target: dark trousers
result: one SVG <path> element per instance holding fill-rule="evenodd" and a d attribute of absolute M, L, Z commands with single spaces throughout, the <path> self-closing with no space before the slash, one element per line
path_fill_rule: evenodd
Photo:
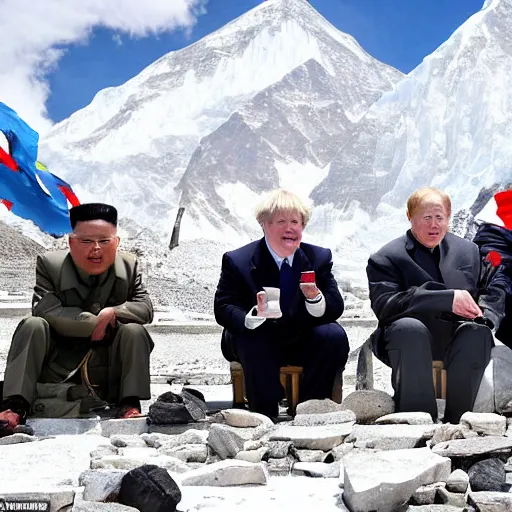
<path fill-rule="evenodd" d="M 278 417 L 278 403 L 284 396 L 284 391 L 281 385 L 279 373 L 280 367 L 289 364 L 303 366 L 304 374 L 300 389 L 300 400 L 331 398 L 336 372 L 344 367 L 348 357 L 349 347 L 347 336 L 343 328 L 337 322 L 319 326 L 304 334 L 295 342 L 288 344 L 283 340 L 262 331 L 258 332 L 258 328 L 246 332 L 233 338 L 238 358 L 244 371 L 247 399 L 251 410 L 272 417 Z"/>
<path fill-rule="evenodd" d="M 434 420 L 437 419 L 437 406 L 433 384 L 432 369 L 432 334 L 421 321 L 413 318 L 402 318 L 386 328 L 384 334 L 385 349 L 392 369 L 392 384 L 395 391 L 396 410 L 400 412 L 422 411 L 430 413 Z M 491 331 L 485 326 L 469 322 L 459 325 L 451 339 L 447 340 L 444 361 L 447 374 L 447 395 L 444 422 L 456 424 L 464 412 L 472 410 L 484 371 L 490 360 L 491 350 L 494 344 Z"/>
<path fill-rule="evenodd" d="M 44 319 L 37 317 L 28 317 L 20 322 L 14 334 L 7 358 L 3 391 L 4 399 L 15 396 L 21 396 L 31 405 L 36 397 L 37 383 L 60 383 L 75 368 L 88 350 L 59 352 L 55 342 L 52 338 L 49 325 Z M 95 349 L 89 365 L 91 382 L 107 388 L 104 393 L 108 401 L 118 402 L 127 397 L 150 399 L 150 371 L 149 360 L 154 344 L 145 328 L 138 324 L 124 324 L 119 327 L 112 343 L 107 347 L 99 346 Z"/>

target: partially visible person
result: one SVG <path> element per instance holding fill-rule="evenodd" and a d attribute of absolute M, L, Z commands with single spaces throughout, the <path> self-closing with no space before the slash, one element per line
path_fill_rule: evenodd
<path fill-rule="evenodd" d="M 499 322 L 501 311 L 496 307 L 503 292 L 499 289 L 489 289 L 479 296 L 479 282 L 481 267 L 478 247 L 473 243 L 448 232 L 451 209 L 451 199 L 440 190 L 433 188 L 422 188 L 415 191 L 407 200 L 407 216 L 411 228 L 402 236 L 388 243 L 368 259 L 367 272 L 372 308 L 378 319 L 378 327 L 372 338 L 374 354 L 392 368 L 392 383 L 395 393 L 396 410 L 401 412 L 420 411 L 430 413 L 434 421 L 438 414 L 432 375 L 432 360 L 443 360 L 447 373 L 447 394 L 444 422 L 457 423 L 464 412 L 471 410 L 494 343 L 491 329 Z"/>
<path fill-rule="evenodd" d="M 256 218 L 263 231 L 263 238 L 224 255 L 221 274 L 214 300 L 215 319 L 224 329 L 222 343 L 223 355 L 230 361 L 239 360 L 244 370 L 247 397 L 250 409 L 275 419 L 278 415 L 278 404 L 284 395 L 279 376 L 281 366 L 291 364 L 304 366 L 304 375 L 300 390 L 300 400 L 331 398 L 336 373 L 344 368 L 348 356 L 349 346 L 345 331 L 336 321 L 343 312 L 344 304 L 332 272 L 332 255 L 329 249 L 302 243 L 302 233 L 310 218 L 311 211 L 298 196 L 282 188 L 271 192 L 257 209 Z M 282 316 L 276 318 L 265 291 L 267 287 L 280 288 L 279 304 Z M 314 271 L 312 282 L 301 284 L 301 273 Z"/>
<path fill-rule="evenodd" d="M 37 258 L 36 279 L 32 304 L 32 316 L 21 321 L 14 334 L 8 355 L 5 371 L 0 421 L 8 431 L 25 422 L 34 402 L 38 383 L 60 383 L 80 378 L 83 372 L 77 371 L 85 363 L 91 391 L 109 403 L 119 406 L 118 415 L 122 417 L 139 416 L 141 409 L 140 400 L 150 398 L 149 356 L 154 345 L 143 324 L 150 323 L 153 317 L 153 306 L 144 286 L 136 258 L 130 254 L 118 252 L 117 211 L 113 206 L 92 202 L 71 208 L 70 217 L 72 232 L 69 236 L 69 250 L 50 252 Z"/>
<path fill-rule="evenodd" d="M 502 297 L 496 296 L 496 308 L 502 308 L 502 319 L 496 326 L 496 338 L 512 349 L 512 189 L 494 194 L 496 206 L 497 223 L 483 222 L 479 227 L 473 240 L 479 248 L 483 263 L 493 275 L 488 280 L 493 287 L 505 290 Z M 499 257 L 492 259 L 493 253 L 497 253 Z"/>

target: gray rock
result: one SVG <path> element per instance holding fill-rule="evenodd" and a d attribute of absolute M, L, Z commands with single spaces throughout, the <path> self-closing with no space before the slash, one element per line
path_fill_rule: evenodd
<path fill-rule="evenodd" d="M 347 438 L 347 442 L 353 442 L 356 448 L 370 448 L 380 450 L 386 450 L 407 449 L 425 446 L 426 440 L 432 437 L 433 433 L 432 425 L 400 425 L 355 425 L 351 433 Z"/>
<path fill-rule="evenodd" d="M 218 454 L 221 459 L 234 458 L 239 451 L 243 450 L 244 444 L 250 438 L 240 432 L 240 430 L 247 430 L 245 429 L 240 429 L 236 430 L 235 427 L 228 426 L 228 425 L 214 424 L 209 431 L 208 441 L 208 445 Z"/>
<path fill-rule="evenodd" d="M 377 510 L 381 512 L 391 512 L 409 500 L 413 494 L 420 486 L 446 480 L 451 472 L 451 463 L 450 459 L 438 456 L 427 448 L 416 448 L 416 449 L 375 452 L 366 452 L 358 450 L 353 450 L 343 459 L 344 469 L 344 500 L 351 512 L 367 512 L 371 510 Z"/>
<path fill-rule="evenodd" d="M 270 441 L 267 443 L 268 451 L 268 457 L 278 459 L 288 457 L 292 443 L 289 441 Z"/>
<path fill-rule="evenodd" d="M 118 449 L 112 445 L 103 445 L 105 446 L 100 446 L 94 450 L 93 449 L 90 453 L 90 458 L 93 459 L 97 459 L 101 458 L 105 456 L 113 455 L 117 455 L 118 453 Z"/>
<path fill-rule="evenodd" d="M 100 422 L 95 418 L 79 419 L 65 418 L 67 419 L 57 418 L 28 418 L 28 423 L 34 430 L 35 434 L 40 437 L 60 435 L 76 435 L 83 434 L 97 426 Z"/>
<path fill-rule="evenodd" d="M 294 450 L 293 456 L 300 462 L 324 462 L 327 456 L 325 452 L 321 450 Z M 340 458 L 336 460 L 341 460 L 341 456 Z M 339 445 L 342 446 L 344 445 Z M 334 454 L 333 457 L 334 459 Z"/>
<path fill-rule="evenodd" d="M 325 399 L 321 400 L 317 399 L 313 399 L 298 404 L 296 410 L 296 415 L 319 414 L 335 412 L 343 410 L 341 405 L 329 399 Z"/>
<path fill-rule="evenodd" d="M 375 422 L 377 424 L 397 424 L 420 425 L 426 425 L 433 424 L 432 418 L 429 413 L 421 412 L 400 412 L 386 415 L 376 419 Z"/>
<path fill-rule="evenodd" d="M 266 485 L 268 480 L 268 473 L 263 463 L 255 464 L 239 460 L 224 460 L 196 470 L 192 470 L 181 479 L 181 485 L 186 486 L 219 486 L 258 485 Z"/>
<path fill-rule="evenodd" d="M 270 436 L 271 441 L 285 440 L 286 441 L 292 441 L 295 447 L 299 449 L 301 448 L 328 451 L 342 443 L 345 438 L 349 435 L 352 429 L 352 423 L 345 424 L 310 427 L 290 426 L 279 426 Z"/>
<path fill-rule="evenodd" d="M 377 390 L 364 390 L 360 391 L 356 391 L 347 396 L 340 406 L 344 410 L 350 410 L 355 413 L 357 423 L 370 423 L 383 416 L 391 414 L 395 411 L 395 405 L 392 397 L 383 391 Z"/>
<path fill-rule="evenodd" d="M 283 458 L 269 458 L 267 462 L 267 470 L 271 476 L 285 476 L 289 475 L 292 469 L 294 462 L 291 457 L 287 457 Z"/>
<path fill-rule="evenodd" d="M 270 434 L 276 430 L 277 430 L 278 426 L 273 424 L 273 425 L 264 424 L 259 426 L 255 428 L 252 437 L 252 439 L 256 441 L 261 440 L 265 442 L 269 438 Z"/>
<path fill-rule="evenodd" d="M 500 437 L 487 436 L 483 437 L 478 437 L 467 439 L 459 439 L 438 443 L 432 449 L 433 452 L 442 456 L 453 457 L 466 457 L 479 455 L 489 453 L 501 453 L 510 451 L 512 448 L 512 439 L 505 437 Z"/>
<path fill-rule="evenodd" d="M 138 512 L 137 509 L 130 507 L 117 503 L 105 503 L 85 501 L 82 501 L 74 505 L 73 504 L 72 512 Z"/>
<path fill-rule="evenodd" d="M 465 494 L 450 492 L 445 487 L 440 487 L 437 492 L 437 500 L 446 505 L 450 505 L 455 507 L 459 507 L 463 508 L 466 504 Z"/>
<path fill-rule="evenodd" d="M 263 458 L 267 455 L 268 451 L 268 447 L 262 447 L 255 450 L 245 451 L 241 451 L 236 454 L 235 459 L 242 460 L 253 463 L 257 463 L 261 462 Z"/>
<path fill-rule="evenodd" d="M 115 434 L 110 437 L 111 444 L 116 447 L 145 447 L 146 445 L 145 441 L 138 435 L 119 435 Z"/>
<path fill-rule="evenodd" d="M 189 429 L 181 434 L 173 436 L 169 436 L 161 439 L 160 444 L 160 448 L 172 448 L 187 444 L 207 444 L 209 435 L 209 433 L 207 430 L 203 430 Z"/>
<path fill-rule="evenodd" d="M 505 491 L 504 486 L 506 479 L 506 475 L 503 462 L 499 459 L 492 458 L 480 461 L 471 466 L 468 471 L 469 481 L 472 491 L 494 491 L 496 492 Z"/>
<path fill-rule="evenodd" d="M 38 440 L 38 438 L 33 436 L 22 433 L 17 433 L 1 438 L 0 439 L 0 445 L 8 445 L 22 443 L 33 442 Z"/>
<path fill-rule="evenodd" d="M 244 450 L 247 451 L 256 450 L 262 447 L 265 444 L 260 440 L 255 441 L 249 440 L 251 441 L 246 441 L 244 444 Z"/>
<path fill-rule="evenodd" d="M 100 502 L 113 501 L 117 501 L 122 479 L 127 471 L 111 470 L 87 470 L 80 475 L 79 480 L 79 485 L 84 487 L 83 499 L 86 501 Z"/>
<path fill-rule="evenodd" d="M 202 463 L 206 462 L 207 457 L 208 453 L 208 449 L 207 445 L 203 444 L 187 444 L 183 445 L 169 448 L 165 446 L 160 448 L 158 451 L 164 455 L 175 457 L 185 462 L 197 462 Z"/>
<path fill-rule="evenodd" d="M 112 455 L 114 456 L 107 456 L 100 459 L 91 460 L 91 469 L 111 469 L 132 470 L 146 463 L 146 459 L 139 457 L 127 457 Z M 150 458 L 151 463 L 159 466 L 176 473 L 182 473 L 190 470 L 189 465 L 178 459 L 173 457 L 162 455 Z"/>
<path fill-rule="evenodd" d="M 467 491 L 469 483 L 469 478 L 468 474 L 461 469 L 457 469 L 452 472 L 448 479 L 446 483 L 446 489 L 451 492 L 464 493 Z"/>
<path fill-rule="evenodd" d="M 236 427 L 257 427 L 261 425 L 273 425 L 272 420 L 266 416 L 256 413 L 241 409 L 229 409 L 221 411 L 221 413 L 228 425 Z"/>
<path fill-rule="evenodd" d="M 345 443 L 335 447 L 331 450 L 331 452 L 334 458 L 334 460 L 341 460 L 348 453 L 354 448 L 354 444 L 352 443 L 345 442 Z"/>
<path fill-rule="evenodd" d="M 457 425 L 445 424 L 436 426 L 430 445 L 432 447 L 442 442 L 458 439 L 468 439 L 478 437 L 477 432 L 471 431 L 467 426 Z"/>
<path fill-rule="evenodd" d="M 428 505 L 413 506 L 409 506 L 406 512 L 469 512 L 464 508 L 456 507 L 448 505 L 440 504 L 426 504 Z"/>
<path fill-rule="evenodd" d="M 494 413 L 485 413 L 465 412 L 460 419 L 460 424 L 469 428 L 479 434 L 494 436 L 504 436 L 506 432 L 507 426 L 505 417 Z"/>
<path fill-rule="evenodd" d="M 355 414 L 349 410 L 344 411 L 340 411 L 328 413 L 316 414 L 304 414 L 296 415 L 294 419 L 291 423 L 292 425 L 301 426 L 317 426 L 337 424 L 341 424 L 349 422 L 355 422 Z"/>
<path fill-rule="evenodd" d="M 139 435 L 148 432 L 147 417 L 136 417 L 138 418 L 122 419 L 109 419 L 100 421 L 101 435 L 106 437 L 110 437 L 113 435 L 123 435 L 128 436 Z"/>
<path fill-rule="evenodd" d="M 436 482 L 436 483 L 420 486 L 413 494 L 411 498 L 410 502 L 415 505 L 427 505 L 434 504 L 438 489 L 445 486 L 445 482 Z"/>
<path fill-rule="evenodd" d="M 500 492 L 487 492 L 469 492 L 468 503 L 476 508 L 478 512 L 507 512 L 512 510 L 512 493 Z"/>
<path fill-rule="evenodd" d="M 299 476 L 307 476 L 315 478 L 339 478 L 340 473 L 341 461 L 337 461 L 329 464 L 321 462 L 297 462 L 293 465 L 292 474 Z"/>

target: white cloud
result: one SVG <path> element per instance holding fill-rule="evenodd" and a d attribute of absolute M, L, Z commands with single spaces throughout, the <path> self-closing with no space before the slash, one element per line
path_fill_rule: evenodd
<path fill-rule="evenodd" d="M 0 46 L 0 100 L 10 106 L 35 129 L 41 133 L 47 130 L 52 124 L 48 117 L 45 104 L 50 92 L 46 80 L 47 73 L 56 67 L 66 45 L 78 42 L 85 42 L 94 27 L 101 26 L 117 31 L 120 39 L 122 33 L 135 37 L 161 33 L 179 28 L 188 29 L 195 23 L 196 16 L 202 13 L 207 0 L 109 0 L 0 0 L 0 32 L 2 39 Z"/>

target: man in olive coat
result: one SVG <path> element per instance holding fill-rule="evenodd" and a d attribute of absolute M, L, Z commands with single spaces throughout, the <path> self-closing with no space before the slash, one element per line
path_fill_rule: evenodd
<path fill-rule="evenodd" d="M 117 210 L 111 205 L 92 203 L 78 206 L 70 209 L 70 222 L 73 230 L 69 237 L 69 250 L 51 252 L 37 258 L 36 279 L 32 304 L 32 316 L 21 321 L 14 334 L 6 365 L 0 421 L 7 430 L 24 422 L 36 397 L 37 383 L 60 383 L 64 381 L 82 384 L 83 371 L 71 372 L 85 366 L 89 388 L 105 401 L 120 406 L 120 416 L 127 417 L 140 415 L 140 399 L 150 399 L 149 357 L 154 344 L 143 325 L 153 320 L 153 306 L 143 283 L 137 260 L 133 255 L 118 252 Z"/>

